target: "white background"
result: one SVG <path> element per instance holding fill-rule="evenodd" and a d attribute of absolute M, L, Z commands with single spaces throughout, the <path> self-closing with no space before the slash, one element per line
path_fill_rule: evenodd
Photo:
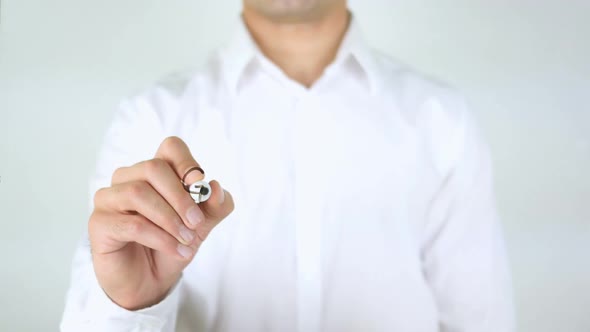
<path fill-rule="evenodd" d="M 375 47 L 458 87 L 468 97 L 494 152 L 497 194 L 510 253 L 520 331 L 590 331 L 590 96 L 590 1 L 493 1 L 447 0 L 381 1 L 358 0 L 350 3 L 368 39 Z M 0 331 L 41 331 L 57 329 L 69 280 L 69 266 L 75 244 L 85 228 L 88 216 L 87 180 L 94 167 L 95 154 L 118 99 L 138 91 L 165 74 L 201 63 L 209 52 L 224 41 L 234 27 L 240 7 L 239 1 L 170 0 L 78 1 L 3 0 L 1 4 L 0 53 Z"/>

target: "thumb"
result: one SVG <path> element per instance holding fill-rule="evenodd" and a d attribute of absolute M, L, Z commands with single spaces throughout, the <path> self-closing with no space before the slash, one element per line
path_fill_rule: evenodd
<path fill-rule="evenodd" d="M 208 200 L 204 202 L 199 204 L 209 223 L 213 222 L 214 223 L 213 227 L 230 214 L 234 209 L 234 201 L 231 193 L 226 190 L 225 191 L 217 180 L 213 180 L 209 182 L 212 192 L 211 196 Z"/>

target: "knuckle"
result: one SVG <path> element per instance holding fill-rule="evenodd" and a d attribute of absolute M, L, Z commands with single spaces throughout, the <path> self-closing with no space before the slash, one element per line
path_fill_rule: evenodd
<path fill-rule="evenodd" d="M 97 253 L 97 248 L 99 249 L 98 252 L 100 252 L 100 243 L 102 242 L 100 236 L 103 231 L 101 228 L 104 224 L 102 223 L 104 216 L 102 213 L 98 213 L 94 210 L 88 221 L 87 229 L 88 233 L 88 239 L 90 246 L 90 250 L 93 256 L 96 251 Z"/>
<path fill-rule="evenodd" d="M 123 224 L 126 224 L 126 230 L 128 234 L 132 236 L 137 235 L 141 233 L 143 229 L 143 222 L 138 218 L 132 218 L 128 220 Z"/>
<path fill-rule="evenodd" d="M 115 170 L 112 175 L 111 180 L 111 184 L 117 183 L 121 177 L 126 168 L 127 167 L 120 167 L 116 169 Z"/>
<path fill-rule="evenodd" d="M 164 160 L 157 158 L 146 161 L 145 165 L 146 177 L 150 178 L 159 176 L 168 165 L 167 164 Z"/>
<path fill-rule="evenodd" d="M 165 138 L 161 144 L 161 148 L 166 151 L 170 151 L 177 147 L 182 145 L 183 143 L 182 139 L 176 136 L 171 136 L 166 138 Z"/>
<path fill-rule="evenodd" d="M 88 231 L 90 235 L 93 234 L 97 226 L 98 219 L 98 215 L 95 210 L 91 215 L 88 221 Z"/>
<path fill-rule="evenodd" d="M 128 187 L 128 191 L 131 196 L 134 197 L 142 197 L 147 192 L 148 188 L 146 183 L 142 181 L 137 181 L 135 182 L 131 182 Z"/>
<path fill-rule="evenodd" d="M 93 197 L 93 202 L 94 208 L 101 205 L 101 203 L 103 203 L 107 194 L 108 188 L 104 187 L 105 188 L 101 188 L 96 191 Z"/>

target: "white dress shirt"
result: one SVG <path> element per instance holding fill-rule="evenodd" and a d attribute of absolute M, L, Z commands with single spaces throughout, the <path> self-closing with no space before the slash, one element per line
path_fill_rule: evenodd
<path fill-rule="evenodd" d="M 513 330 L 512 300 L 505 251 L 494 204 L 490 156 L 486 146 L 462 98 L 452 89 L 367 48 L 353 19 L 334 62 L 325 71 L 322 76 L 309 90 L 288 77 L 259 51 L 242 22 L 232 42 L 215 54 L 203 69 L 170 78 L 121 103 L 100 152 L 96 173 L 90 184 L 90 199 L 98 188 L 108 186 L 114 169 L 152 158 L 164 137 L 175 135 L 184 139 L 210 179 L 216 179 L 234 196 L 235 210 L 210 235 L 164 301 L 140 311 L 128 311 L 114 304 L 99 287 L 94 274 L 87 237 L 83 239 L 74 258 L 72 280 L 61 325 L 62 331 L 421 331 L 481 331 L 500 332 Z"/>

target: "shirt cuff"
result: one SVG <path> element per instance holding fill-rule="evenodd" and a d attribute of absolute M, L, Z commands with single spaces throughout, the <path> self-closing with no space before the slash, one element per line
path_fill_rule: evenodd
<path fill-rule="evenodd" d="M 176 319 L 180 295 L 180 289 L 181 277 L 162 301 L 152 306 L 136 311 L 130 311 L 118 305 L 111 300 L 97 282 L 92 283 L 86 308 L 87 317 L 86 322 L 91 328 L 91 331 L 173 331 Z"/>

